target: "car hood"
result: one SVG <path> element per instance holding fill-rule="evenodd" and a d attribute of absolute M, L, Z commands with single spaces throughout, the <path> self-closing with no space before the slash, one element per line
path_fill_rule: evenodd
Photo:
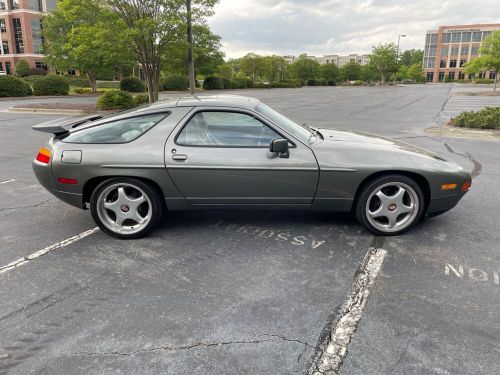
<path fill-rule="evenodd" d="M 324 139 L 312 148 L 320 152 L 333 149 L 340 150 L 359 151 L 366 155 L 383 155 L 387 156 L 396 154 L 401 154 L 416 160 L 424 158 L 429 160 L 444 162 L 452 165 L 458 168 L 458 164 L 451 160 L 435 153 L 429 151 L 412 145 L 407 143 L 381 137 L 373 134 L 355 131 L 336 130 L 319 128 L 318 130 Z"/>

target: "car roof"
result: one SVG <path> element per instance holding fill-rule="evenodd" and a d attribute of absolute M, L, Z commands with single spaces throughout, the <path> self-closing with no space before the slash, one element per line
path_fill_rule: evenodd
<path fill-rule="evenodd" d="M 199 106 L 218 107 L 233 107 L 250 109 L 254 109 L 260 102 L 259 100 L 254 98 L 236 95 L 225 95 L 206 95 L 184 96 L 176 100 L 172 100 L 160 101 L 143 108 L 143 111 L 154 111 L 176 107 L 195 107 Z"/>

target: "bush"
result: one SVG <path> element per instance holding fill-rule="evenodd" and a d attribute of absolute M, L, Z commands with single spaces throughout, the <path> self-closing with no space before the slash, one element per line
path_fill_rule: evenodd
<path fill-rule="evenodd" d="M 308 81 L 307 79 L 306 85 L 309 86 L 316 86 L 317 84 L 317 80 L 315 79 L 309 79 Z"/>
<path fill-rule="evenodd" d="M 77 94 L 88 94 L 92 93 L 92 89 L 90 88 L 75 88 L 74 91 Z M 97 93 L 102 93 L 105 91 L 103 90 L 96 90 Z"/>
<path fill-rule="evenodd" d="M 168 91 L 184 91 L 188 89 L 188 81 L 187 77 L 184 76 L 179 74 L 174 74 L 168 76 L 163 80 L 161 85 L 163 90 Z"/>
<path fill-rule="evenodd" d="M 238 78 L 235 80 L 236 88 L 239 89 L 243 89 L 247 88 L 247 79 L 245 78 Z"/>
<path fill-rule="evenodd" d="M 44 69 L 40 68 L 31 68 L 29 71 L 29 76 L 44 76 L 48 74 L 48 71 Z"/>
<path fill-rule="evenodd" d="M 225 89 L 238 89 L 239 87 L 239 83 L 234 80 L 224 78 L 223 81 L 224 90 Z"/>
<path fill-rule="evenodd" d="M 110 110 L 125 109 L 134 108 L 135 104 L 133 97 L 127 92 L 119 90 L 111 90 L 113 91 L 108 91 L 101 95 L 97 101 L 97 108 L 101 110 Z"/>
<path fill-rule="evenodd" d="M 364 85 L 364 82 L 361 80 L 356 80 L 351 84 L 355 86 L 360 86 Z"/>
<path fill-rule="evenodd" d="M 203 82 L 203 89 L 206 90 L 219 90 L 224 89 L 224 87 L 222 79 L 218 77 L 212 76 L 207 76 Z"/>
<path fill-rule="evenodd" d="M 33 82 L 33 87 L 35 95 L 42 95 L 40 96 L 49 95 L 68 95 L 70 88 L 67 80 L 63 77 L 59 76 L 48 75 L 46 76 L 42 76 L 37 79 Z"/>
<path fill-rule="evenodd" d="M 328 86 L 336 86 L 336 81 L 334 80 L 328 80 Z"/>
<path fill-rule="evenodd" d="M 474 82 L 474 83 L 479 84 L 489 84 L 494 83 L 494 80 L 492 79 L 476 79 Z"/>
<path fill-rule="evenodd" d="M 135 106 L 138 106 L 144 104 L 149 103 L 149 95 L 147 94 L 139 94 L 134 97 L 134 102 Z"/>
<path fill-rule="evenodd" d="M 145 92 L 146 90 L 146 86 L 144 82 L 140 79 L 132 76 L 133 77 L 127 77 L 120 81 L 120 88 L 122 91 L 133 92 Z"/>
<path fill-rule="evenodd" d="M 15 77 L 10 75 L 6 75 L 4 76 L 0 76 L 0 97 L 19 97 L 28 96 L 32 94 L 32 90 L 29 84 L 21 79 Z"/>
<path fill-rule="evenodd" d="M 259 89 L 265 88 L 269 89 L 271 87 L 269 83 L 259 82 L 258 82 L 255 84 L 255 88 L 261 88 Z"/>
<path fill-rule="evenodd" d="M 28 62 L 22 59 L 15 65 L 15 75 L 19 77 L 25 77 L 29 75 L 30 73 L 30 67 Z"/>
<path fill-rule="evenodd" d="M 458 127 L 474 128 L 485 129 L 500 129 L 500 107 L 487 107 L 477 112 L 464 112 L 459 115 L 455 118 L 450 119 L 452 124 Z"/>
<path fill-rule="evenodd" d="M 283 81 L 273 82 L 271 83 L 270 87 L 275 88 L 297 88 L 302 86 L 300 81 L 294 80 L 281 80 Z"/>

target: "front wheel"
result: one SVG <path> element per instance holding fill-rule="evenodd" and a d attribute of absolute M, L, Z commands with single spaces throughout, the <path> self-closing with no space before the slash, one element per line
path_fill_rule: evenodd
<path fill-rule="evenodd" d="M 411 228 L 420 221 L 423 215 L 425 207 L 424 195 L 419 185 L 413 179 L 400 175 L 381 176 L 367 184 L 362 190 L 356 203 L 355 211 L 358 221 L 372 232 L 378 235 L 399 235 Z"/>
<path fill-rule="evenodd" d="M 143 237 L 156 227 L 162 216 L 162 201 L 160 195 L 154 187 L 142 181 L 131 178 L 112 178 L 100 184 L 94 191 L 91 197 L 90 204 L 90 209 L 94 220 L 99 227 L 106 233 L 112 236 L 122 239 L 134 239 Z"/>

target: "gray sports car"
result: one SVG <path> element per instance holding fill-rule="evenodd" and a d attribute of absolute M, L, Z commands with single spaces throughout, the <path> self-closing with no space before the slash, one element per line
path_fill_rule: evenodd
<path fill-rule="evenodd" d="M 97 225 L 107 234 L 124 239 L 142 237 L 156 227 L 165 211 L 204 209 L 295 209 L 319 211 L 353 212 L 364 226 L 378 235 L 397 235 L 415 225 L 425 216 L 433 216 L 452 209 L 471 186 L 471 175 L 451 160 L 407 144 L 363 133 L 314 128 L 298 124 L 253 98 L 234 96 L 205 96 L 184 98 L 171 102 L 163 102 L 108 116 L 98 115 L 54 121 L 35 126 L 34 130 L 55 134 L 39 151 L 33 163 L 34 171 L 40 183 L 62 201 L 83 209 L 89 208 Z"/>

